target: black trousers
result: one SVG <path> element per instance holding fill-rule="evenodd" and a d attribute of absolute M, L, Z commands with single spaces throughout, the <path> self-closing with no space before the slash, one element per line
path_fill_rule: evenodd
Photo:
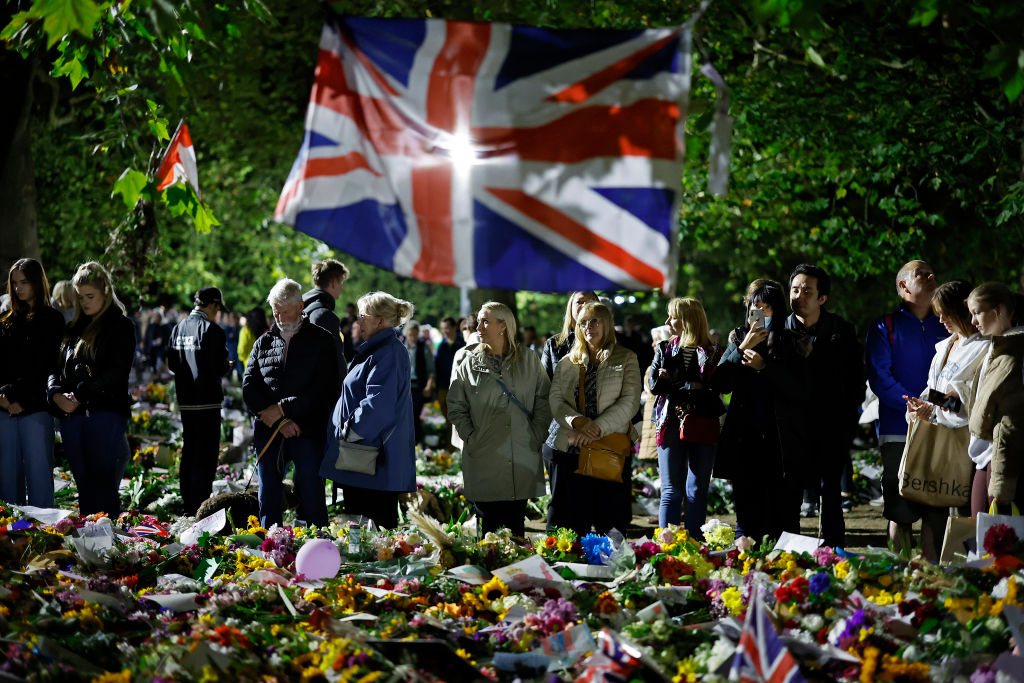
<path fill-rule="evenodd" d="M 525 522 L 526 510 L 528 500 L 474 502 L 478 516 L 480 520 L 478 527 L 480 536 L 504 528 L 508 528 L 514 536 L 525 536 Z"/>
<path fill-rule="evenodd" d="M 398 516 L 399 492 L 383 491 L 351 486 L 342 486 L 344 509 L 347 515 L 360 515 L 372 519 L 377 526 L 382 528 L 393 529 L 398 526 Z"/>
<path fill-rule="evenodd" d="M 423 394 L 423 390 L 419 383 L 414 381 L 411 387 L 411 391 L 413 406 L 414 428 L 414 433 L 415 443 L 422 444 L 424 436 L 424 431 L 421 417 L 422 411 L 427 401 Z"/>
<path fill-rule="evenodd" d="M 572 529 L 581 537 L 591 532 L 591 528 L 602 534 L 615 528 L 625 535 L 627 527 L 632 520 L 631 507 L 631 459 L 627 459 L 622 476 L 623 482 L 612 482 L 577 474 L 579 454 L 552 450 L 552 463 L 549 471 L 552 496 L 548 512 L 547 527 L 549 531 L 557 527 Z"/>
<path fill-rule="evenodd" d="M 759 544 L 766 535 L 776 540 L 783 531 L 800 534 L 800 506 L 806 477 L 796 472 L 784 473 L 782 454 L 779 445 L 776 427 L 772 426 L 763 430 L 749 429 L 743 441 L 743 448 L 747 450 L 743 465 L 733 477 L 733 491 L 737 520 L 737 534 L 746 535 Z"/>
<path fill-rule="evenodd" d="M 221 408 L 190 410 L 186 408 L 181 411 L 181 416 L 183 431 L 183 443 L 180 467 L 180 487 L 186 515 L 194 515 L 202 503 L 210 497 L 218 463 L 221 429 Z"/>

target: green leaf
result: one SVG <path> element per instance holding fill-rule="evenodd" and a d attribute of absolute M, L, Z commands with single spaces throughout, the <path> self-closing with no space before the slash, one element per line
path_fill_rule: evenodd
<path fill-rule="evenodd" d="M 91 37 L 96 23 L 102 15 L 102 11 L 99 5 L 92 0 L 36 0 L 27 14 L 34 18 L 41 18 L 43 22 L 43 27 L 48 37 L 47 47 L 51 48 L 58 42 L 73 32 L 78 32 L 87 38 Z"/>
<path fill-rule="evenodd" d="M 151 132 L 159 141 L 168 141 L 170 138 L 166 119 L 157 118 L 148 121 L 148 125 Z"/>
<path fill-rule="evenodd" d="M 827 68 L 826 64 L 824 60 L 818 52 L 811 46 L 806 47 L 806 55 L 809 61 L 818 66 L 822 68 Z"/>
<path fill-rule="evenodd" d="M 111 196 L 120 194 L 127 208 L 131 209 L 135 206 L 146 185 L 148 180 L 146 175 L 129 167 L 125 170 L 114 184 Z"/>
<path fill-rule="evenodd" d="M 192 577 L 197 581 L 204 583 L 215 575 L 221 564 L 212 558 L 204 558 L 197 567 Z"/>
<path fill-rule="evenodd" d="M 32 18 L 29 12 L 19 12 L 13 15 L 9 23 L 0 32 L 0 40 L 7 42 L 14 40 L 15 36 L 28 24 L 28 20 Z"/>
<path fill-rule="evenodd" d="M 221 225 L 210 209 L 206 205 L 199 203 L 193 216 L 197 232 L 205 233 L 210 232 L 213 226 Z"/>
<path fill-rule="evenodd" d="M 73 58 L 55 61 L 55 67 L 51 73 L 53 77 L 67 76 L 71 82 L 73 91 L 77 88 L 81 81 L 88 77 L 88 71 L 78 58 L 72 57 Z"/>
<path fill-rule="evenodd" d="M 1014 76 L 1004 87 L 1004 92 L 1008 100 L 1012 102 L 1016 100 L 1024 89 L 1024 70 L 1019 69 Z"/>

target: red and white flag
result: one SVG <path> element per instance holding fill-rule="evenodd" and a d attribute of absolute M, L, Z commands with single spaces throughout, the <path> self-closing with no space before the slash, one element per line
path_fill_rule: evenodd
<path fill-rule="evenodd" d="M 191 185 L 197 196 L 201 201 L 202 197 L 199 186 L 198 179 L 196 156 L 187 125 L 182 121 L 172 138 L 157 173 L 158 185 L 156 189 L 160 190 L 183 181 Z"/>

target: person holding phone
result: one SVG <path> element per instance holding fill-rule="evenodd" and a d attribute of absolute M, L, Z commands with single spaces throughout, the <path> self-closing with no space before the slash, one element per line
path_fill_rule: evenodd
<path fill-rule="evenodd" d="M 968 429 L 968 412 L 973 402 L 978 376 L 990 343 L 972 327 L 966 299 L 972 290 L 972 284 L 962 280 L 953 280 L 938 287 L 932 297 L 932 309 L 951 336 L 935 345 L 936 350 L 930 365 L 927 384 L 920 397 L 906 396 L 908 422 L 915 420 L 926 420 L 944 429 Z M 929 561 L 938 563 L 948 512 L 948 507 L 937 507 L 904 501 L 916 510 L 922 519 L 922 552 Z"/>
<path fill-rule="evenodd" d="M 812 349 L 807 336 L 785 328 L 786 299 L 781 284 L 769 279 L 757 279 L 749 285 L 744 300 L 746 324 L 732 331 L 717 372 L 717 389 L 723 393 L 732 393 L 715 463 L 715 476 L 732 480 L 737 517 L 737 535 L 749 539 L 741 543 L 760 543 L 765 536 L 776 538 L 784 531 L 800 533 L 800 507 L 806 476 L 810 469 L 806 449 L 809 394 L 807 359 Z"/>

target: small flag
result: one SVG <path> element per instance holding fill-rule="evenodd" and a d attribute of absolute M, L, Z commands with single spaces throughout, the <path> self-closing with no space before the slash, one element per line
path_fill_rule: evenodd
<path fill-rule="evenodd" d="M 143 536 L 154 535 L 162 537 L 169 537 L 169 532 L 158 524 L 153 524 L 144 524 L 135 526 L 131 528 L 131 532 L 139 536 Z"/>
<path fill-rule="evenodd" d="M 198 198 L 202 199 L 198 181 L 196 156 L 187 126 L 183 121 L 172 138 L 157 173 L 158 184 L 157 189 L 162 190 L 169 186 L 185 181 L 193 188 Z"/>
<path fill-rule="evenodd" d="M 34 524 L 33 524 L 27 520 L 19 520 L 12 523 L 12 524 L 0 526 L 0 534 L 10 531 L 20 531 L 34 528 Z"/>
<path fill-rule="evenodd" d="M 798 663 L 782 642 L 768 616 L 759 592 L 750 605 L 730 671 L 729 680 L 744 683 L 805 683 L 805 679 L 801 674 Z"/>

